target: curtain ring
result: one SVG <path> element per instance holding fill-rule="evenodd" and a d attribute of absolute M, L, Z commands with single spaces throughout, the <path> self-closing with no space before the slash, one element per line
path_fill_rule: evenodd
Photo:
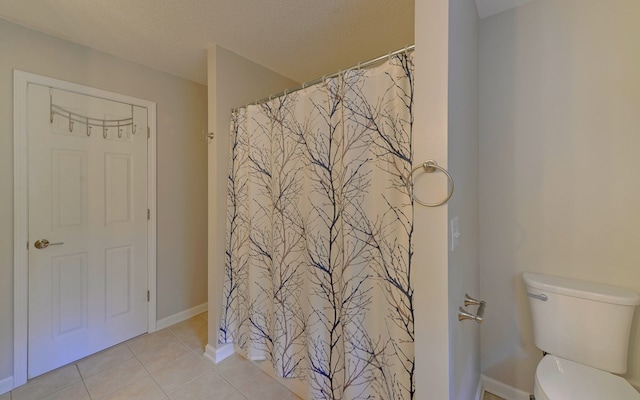
<path fill-rule="evenodd" d="M 413 200 L 422 205 L 428 207 L 436 207 L 445 204 L 452 196 L 454 189 L 454 183 L 452 178 L 448 171 L 442 167 L 439 166 L 435 160 L 428 160 L 420 165 L 412 169 L 408 177 L 404 179 L 408 193 Z M 422 167 L 426 173 L 432 173 L 436 171 L 439 171 L 445 174 L 448 180 L 449 188 L 447 196 L 441 201 L 434 203 L 423 202 L 414 195 L 413 188 L 413 174 Z"/>

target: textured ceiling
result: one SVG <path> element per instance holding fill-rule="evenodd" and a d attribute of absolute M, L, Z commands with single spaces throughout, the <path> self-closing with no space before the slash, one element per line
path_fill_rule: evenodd
<path fill-rule="evenodd" d="M 414 0 L 0 0 L 0 17 L 43 32 L 206 85 L 206 50 L 216 44 L 299 82 L 308 81 L 404 47 L 414 43 Z M 484 17 L 518 5 L 529 0 L 476 0 L 480 17 Z"/>
<path fill-rule="evenodd" d="M 403 47 L 413 43 L 414 19 L 414 0 L 408 0 L 121 0 L 0 0 L 0 17 L 49 34 L 206 85 L 206 50 L 216 44 L 299 82 L 308 81 Z"/>

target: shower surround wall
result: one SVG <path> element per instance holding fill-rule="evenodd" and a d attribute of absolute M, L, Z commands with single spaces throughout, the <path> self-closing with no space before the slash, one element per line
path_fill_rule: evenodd
<path fill-rule="evenodd" d="M 489 304 L 481 335 L 482 370 L 485 375 L 527 392 L 532 391 L 535 368 L 542 355 L 533 344 L 529 307 L 521 276 L 523 270 L 547 273 L 628 287 L 640 292 L 640 211 L 640 156 L 640 2 L 632 0 L 593 1 L 573 0 L 535 0 L 515 9 L 480 20 L 480 271 L 481 295 Z M 628 372 L 624 377 L 640 388 L 640 313 L 636 312 L 631 334 Z"/>

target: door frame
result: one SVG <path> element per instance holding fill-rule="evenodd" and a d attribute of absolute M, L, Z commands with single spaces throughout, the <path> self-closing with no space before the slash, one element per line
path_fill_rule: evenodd
<path fill-rule="evenodd" d="M 29 83 L 119 102 L 147 108 L 147 120 L 149 129 L 147 144 L 148 159 L 147 164 L 147 197 L 150 216 L 147 226 L 147 286 L 150 294 L 147 311 L 147 329 L 149 333 L 156 331 L 156 247 L 157 243 L 156 216 L 156 103 L 151 101 L 115 93 L 79 84 L 34 74 L 14 69 L 14 96 L 13 100 L 14 110 L 13 120 L 14 128 L 14 264 L 14 361 L 13 388 L 27 383 L 28 319 L 28 221 L 28 184 L 29 180 L 27 114 L 27 88 Z"/>

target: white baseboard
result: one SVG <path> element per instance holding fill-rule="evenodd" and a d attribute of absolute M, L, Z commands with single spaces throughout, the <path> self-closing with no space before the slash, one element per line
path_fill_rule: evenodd
<path fill-rule="evenodd" d="M 478 382 L 478 384 L 475 395 L 474 400 L 483 400 L 484 394 L 484 388 L 482 376 L 480 376 L 480 378 Z"/>
<path fill-rule="evenodd" d="M 158 330 L 160 330 L 175 324 L 186 320 L 192 317 L 204 312 L 208 310 L 208 303 L 204 303 L 184 311 L 175 314 L 157 321 L 156 328 Z"/>
<path fill-rule="evenodd" d="M 1 395 L 8 392 L 12 390 L 13 388 L 14 381 L 13 376 L 11 376 L 0 380 L 0 395 Z"/>
<path fill-rule="evenodd" d="M 228 344 L 221 345 L 217 348 L 207 344 L 205 348 L 204 356 L 211 361 L 216 364 L 229 357 L 235 353 L 234 344 L 230 343 Z"/>
<path fill-rule="evenodd" d="M 482 396 L 483 391 L 487 391 L 493 394 L 506 400 L 530 400 L 530 393 L 525 392 L 521 390 L 488 377 L 481 375 L 481 383 L 482 387 L 480 392 Z"/>
<path fill-rule="evenodd" d="M 635 389 L 635 390 L 640 392 L 640 382 L 636 381 L 629 381 L 629 382 Z"/>

